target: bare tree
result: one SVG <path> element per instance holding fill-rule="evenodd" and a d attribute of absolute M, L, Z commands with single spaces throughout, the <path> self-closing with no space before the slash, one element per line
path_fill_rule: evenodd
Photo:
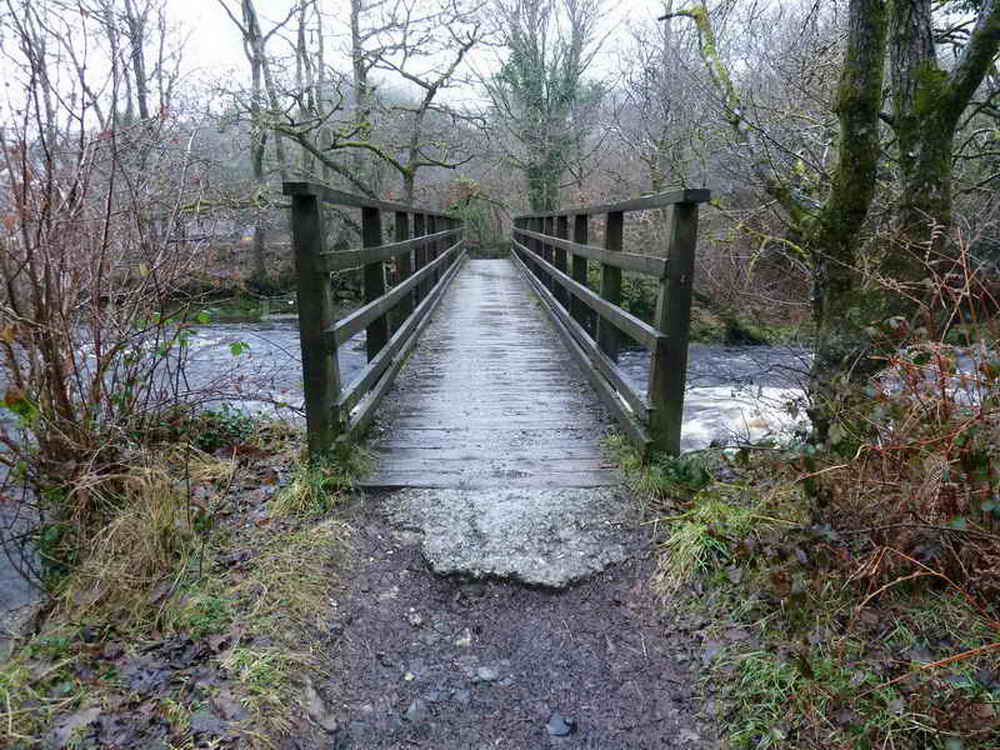
<path fill-rule="evenodd" d="M 268 277 L 265 259 L 266 255 L 268 218 L 270 206 L 266 165 L 267 141 L 273 130 L 272 124 L 280 108 L 277 88 L 267 50 L 268 42 L 293 18 L 296 9 L 294 5 L 282 20 L 274 24 L 269 31 L 263 33 L 254 0 L 240 0 L 239 13 L 235 11 L 228 0 L 217 0 L 242 35 L 244 53 L 250 68 L 251 82 L 248 105 L 251 125 L 250 140 L 250 157 L 256 189 L 253 198 L 255 213 L 253 256 L 253 278 L 259 283 L 265 283 Z M 276 159 L 282 179 L 287 178 L 287 160 L 281 135 L 274 137 Z"/>
<path fill-rule="evenodd" d="M 504 24 L 503 37 L 508 53 L 500 72 L 484 81 L 494 109 L 493 125 L 502 131 L 512 144 L 505 155 L 526 177 L 531 210 L 553 210 L 558 207 L 560 186 L 571 160 L 583 163 L 587 160 L 580 147 L 595 124 L 589 116 L 605 94 L 602 84 L 587 81 L 585 75 L 604 40 L 596 33 L 602 10 L 600 0 L 497 0 L 497 7 Z"/>

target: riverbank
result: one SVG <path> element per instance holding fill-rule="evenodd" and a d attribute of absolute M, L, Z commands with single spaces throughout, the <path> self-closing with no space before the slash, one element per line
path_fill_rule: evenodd
<path fill-rule="evenodd" d="M 219 445 L 212 456 L 192 450 L 149 459 L 133 472 L 150 484 L 95 537 L 89 557 L 58 586 L 39 631 L 21 640 L 13 656 L 0 670 L 0 733 L 5 747 L 148 747 L 233 741 L 244 747 L 271 747 L 271 740 L 310 722 L 302 703 L 303 676 L 322 672 L 321 644 L 327 636 L 324 617 L 341 576 L 351 533 L 345 523 L 329 511 L 348 496 L 351 459 L 310 474 L 297 466 L 300 434 L 276 424 L 258 424 L 253 439 Z"/>
<path fill-rule="evenodd" d="M 905 545 L 889 543 L 885 526 L 864 524 L 841 506 L 821 508 L 805 493 L 803 453 L 767 446 L 697 452 L 680 459 L 665 458 L 642 465 L 626 445 L 618 453 L 660 539 L 654 592 L 680 622 L 693 622 L 701 648 L 698 690 L 708 714 L 716 719 L 722 745 L 733 748 L 777 748 L 884 747 L 952 750 L 997 747 L 1000 742 L 1000 614 L 988 579 L 964 580 L 948 569 L 943 550 L 911 553 Z M 868 480 L 858 465 L 837 480 L 847 487 Z M 975 544 L 981 527 L 970 520 L 968 541 Z M 957 543 L 959 529 L 942 533 Z"/>

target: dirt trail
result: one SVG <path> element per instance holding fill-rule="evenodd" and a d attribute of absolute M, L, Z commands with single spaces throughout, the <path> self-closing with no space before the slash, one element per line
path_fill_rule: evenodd
<path fill-rule="evenodd" d="M 543 589 L 494 580 L 479 581 L 434 575 L 421 552 L 419 535 L 393 526 L 382 510 L 391 505 L 391 497 L 369 498 L 355 520 L 355 566 L 349 593 L 339 598 L 331 628 L 331 679 L 317 686 L 327 733 L 298 746 L 346 749 L 432 748 L 436 750 L 567 748 L 638 749 L 715 747 L 707 728 L 696 720 L 695 673 L 685 666 L 700 657 L 689 636 L 672 633 L 670 612 L 658 611 L 647 587 L 651 572 L 648 548 L 636 533 L 629 540 L 630 558 L 565 590 Z"/>

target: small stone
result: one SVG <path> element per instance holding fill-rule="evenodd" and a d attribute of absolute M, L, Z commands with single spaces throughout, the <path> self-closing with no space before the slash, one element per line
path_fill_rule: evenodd
<path fill-rule="evenodd" d="M 483 682 L 487 682 L 487 683 L 496 681 L 499 677 L 497 670 L 490 667 L 480 667 L 476 673 L 477 680 Z"/>
<path fill-rule="evenodd" d="M 407 616 L 408 622 L 414 627 L 421 627 L 424 621 L 423 618 L 420 614 L 414 612 L 410 612 Z"/>
<path fill-rule="evenodd" d="M 403 679 L 408 682 L 414 681 L 417 677 L 413 673 L 408 671 L 404 674 Z"/>
<path fill-rule="evenodd" d="M 461 636 L 455 640 L 454 645 L 461 648 L 469 647 L 472 641 L 472 637 L 470 629 L 466 628 Z"/>
<path fill-rule="evenodd" d="M 412 723 L 418 723 L 423 721 L 429 717 L 429 710 L 426 702 L 419 698 L 413 701 L 407 709 L 405 713 L 405 718 Z"/>
<path fill-rule="evenodd" d="M 551 736 L 561 737 L 568 736 L 576 730 L 576 722 L 572 719 L 564 717 L 559 712 L 554 712 L 550 715 L 545 727 Z"/>
<path fill-rule="evenodd" d="M 194 735 L 222 736 L 226 730 L 226 723 L 209 711 L 203 710 L 197 712 L 192 715 L 190 723 L 190 732 Z"/>
<path fill-rule="evenodd" d="M 459 703 L 465 705 L 469 703 L 471 699 L 471 692 L 467 689 L 456 690 L 453 696 L 454 700 Z"/>

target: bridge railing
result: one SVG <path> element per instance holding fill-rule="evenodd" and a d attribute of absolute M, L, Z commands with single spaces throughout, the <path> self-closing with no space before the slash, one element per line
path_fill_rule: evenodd
<path fill-rule="evenodd" d="M 282 191 L 292 198 L 291 225 L 297 277 L 298 309 L 309 455 L 319 456 L 337 440 L 358 437 L 370 423 L 379 402 L 389 388 L 443 292 L 455 274 L 464 255 L 462 222 L 453 217 L 411 206 L 367 199 L 312 183 L 285 182 Z M 326 251 L 322 203 L 361 210 L 362 248 L 345 251 Z M 329 275 L 337 270 L 363 267 L 364 305 L 340 320 L 335 319 Z M 367 365 L 345 387 L 342 383 L 337 353 L 339 348 L 362 329 L 366 331 Z M 385 243 L 382 223 L 384 213 L 394 214 L 395 242 Z M 387 290 L 386 263 L 392 261 L 395 266 L 396 285 Z"/>
<path fill-rule="evenodd" d="M 690 311 L 699 204 L 710 200 L 709 190 L 680 190 L 612 204 L 577 207 L 549 213 L 517 216 L 514 221 L 513 255 L 544 302 L 559 331 L 576 356 L 607 407 L 634 441 L 675 455 L 679 453 L 687 359 Z M 626 213 L 672 207 L 667 258 L 624 252 L 624 225 Z M 621 307 L 622 271 L 653 277 L 659 281 L 656 309 L 652 326 Z M 645 395 L 634 387 L 617 363 L 623 333 L 650 352 L 650 371 Z M 604 247 L 589 245 L 590 219 L 605 216 Z M 591 262 L 600 264 L 600 294 L 588 287 L 588 267 Z"/>

